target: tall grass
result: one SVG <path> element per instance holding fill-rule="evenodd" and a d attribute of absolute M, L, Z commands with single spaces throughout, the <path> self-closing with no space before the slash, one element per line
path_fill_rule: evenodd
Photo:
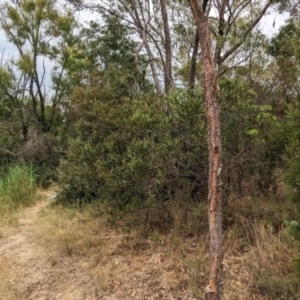
<path fill-rule="evenodd" d="M 30 205 L 34 200 L 35 190 L 36 192 L 35 178 L 33 170 L 30 166 L 23 164 L 19 164 L 10 168 L 7 174 L 0 179 L 0 216 L 10 212 L 15 211 L 20 207 Z"/>

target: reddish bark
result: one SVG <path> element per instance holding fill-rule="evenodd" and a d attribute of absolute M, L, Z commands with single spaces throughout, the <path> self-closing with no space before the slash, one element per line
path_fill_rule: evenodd
<path fill-rule="evenodd" d="M 208 25 L 204 10 L 197 0 L 189 0 L 192 11 L 200 37 L 201 56 L 203 75 L 203 81 L 205 92 L 205 101 L 206 113 L 208 125 L 209 169 L 208 204 L 210 243 L 210 266 L 209 283 L 205 290 L 205 298 L 211 300 L 217 300 L 221 299 L 222 293 L 222 264 L 223 260 L 222 245 L 222 188 L 221 173 L 222 169 L 221 154 L 221 139 L 220 126 L 219 111 L 217 99 L 217 73 L 215 67 L 214 60 L 211 48 L 211 39 Z"/>

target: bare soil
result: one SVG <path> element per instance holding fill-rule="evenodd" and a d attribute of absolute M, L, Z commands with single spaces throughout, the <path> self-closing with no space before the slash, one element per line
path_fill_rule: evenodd
<path fill-rule="evenodd" d="M 48 198 L 52 192 L 51 190 L 42 194 L 43 200 L 34 206 L 25 209 L 20 219 L 18 228 L 8 230 L 4 232 L 3 236 L 0 240 L 0 270 L 2 270 L 0 277 L 1 282 L 1 299 L 4 300 L 26 300 L 50 300 L 54 299 L 71 300 L 82 300 L 115 299 L 113 298 L 103 297 L 94 280 L 85 267 L 85 262 L 75 257 L 65 257 L 60 261 L 53 261 L 49 260 L 51 252 L 51 245 L 47 245 L 43 239 L 37 234 L 37 226 L 38 212 L 49 203 Z"/>

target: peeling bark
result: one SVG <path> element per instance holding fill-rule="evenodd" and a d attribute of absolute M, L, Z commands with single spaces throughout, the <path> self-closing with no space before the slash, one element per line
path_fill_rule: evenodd
<path fill-rule="evenodd" d="M 199 34 L 200 40 L 202 68 L 203 70 L 203 81 L 205 93 L 205 104 L 208 127 L 209 168 L 208 203 L 210 242 L 210 266 L 209 283 L 205 290 L 205 299 L 210 300 L 217 300 L 221 299 L 222 293 L 222 264 L 223 260 L 222 245 L 222 183 L 221 178 L 222 166 L 221 155 L 222 151 L 221 142 L 219 111 L 217 99 L 217 74 L 211 47 L 211 38 L 209 32 L 209 28 L 205 12 L 197 0 L 189 0 L 189 1 Z"/>

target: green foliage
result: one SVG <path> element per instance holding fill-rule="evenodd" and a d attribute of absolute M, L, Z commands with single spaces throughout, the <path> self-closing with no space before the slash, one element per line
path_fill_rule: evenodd
<path fill-rule="evenodd" d="M 10 211 L 14 211 L 21 206 L 29 205 L 34 201 L 34 197 L 36 189 L 35 182 L 35 176 L 33 170 L 30 166 L 23 164 L 19 164 L 11 167 L 6 175 L 2 176 L 0 180 L 0 215 Z"/>
<path fill-rule="evenodd" d="M 293 157 L 295 158 L 290 158 L 288 161 L 288 166 L 286 174 L 286 180 L 291 189 L 290 193 L 292 200 L 299 202 L 300 200 L 300 161 L 299 157 Z"/>
<path fill-rule="evenodd" d="M 111 86 L 118 83 L 118 90 L 124 94 L 132 95 L 142 91 L 148 91 L 152 89 L 152 84 L 145 78 L 147 65 L 148 63 L 144 55 L 134 53 L 138 45 L 134 42 L 130 36 L 131 32 L 128 28 L 119 23 L 118 19 L 114 17 L 109 17 L 105 16 L 105 26 L 92 21 L 85 27 L 81 30 L 76 38 L 76 42 L 73 46 L 68 48 L 67 54 L 69 58 L 68 63 L 66 66 L 69 72 L 70 77 L 77 83 L 81 83 L 83 79 L 86 80 L 91 78 L 85 75 L 93 73 L 101 76 L 101 83 Z"/>
<path fill-rule="evenodd" d="M 283 133 L 284 129 L 282 125 L 274 114 L 273 109 L 271 105 L 258 105 L 256 102 L 256 95 L 249 85 L 249 84 L 239 80 L 226 78 L 219 81 L 220 89 L 219 98 L 221 110 L 222 136 L 224 165 L 225 167 L 224 174 L 225 190 L 233 192 L 238 192 L 241 197 L 244 192 L 242 186 L 246 179 L 248 182 L 248 189 L 255 190 L 259 188 L 261 192 L 267 192 L 272 184 L 276 184 L 274 177 L 274 172 L 278 167 L 282 166 L 282 156 L 285 150 L 286 137 Z M 252 176 L 256 176 L 256 183 L 250 187 L 248 179 Z"/>
<path fill-rule="evenodd" d="M 299 222 L 298 222 L 294 220 L 292 221 L 284 220 L 283 225 L 283 226 L 287 231 L 290 235 L 292 235 L 295 239 L 299 241 L 300 239 L 300 229 Z"/>
<path fill-rule="evenodd" d="M 293 263 L 293 270 L 298 279 L 300 279 L 300 258 L 298 257 L 296 258 L 294 258 Z"/>
<path fill-rule="evenodd" d="M 188 198 L 200 191 L 205 194 L 207 182 L 206 172 L 207 161 L 206 130 L 203 106 L 199 98 L 193 98 L 185 92 L 176 92 L 165 99 L 154 94 L 147 94 L 132 99 L 121 96 L 106 87 L 86 87 L 77 89 L 73 96 L 74 108 L 80 116 L 75 125 L 76 133 L 70 142 L 66 158 L 60 165 L 60 182 L 62 186 L 62 198 L 69 202 L 97 200 L 106 203 L 111 207 L 130 210 L 165 201 L 178 192 Z"/>
<path fill-rule="evenodd" d="M 290 189 L 290 195 L 293 200 L 299 202 L 300 200 L 300 153 L 299 155 L 300 139 L 299 129 L 300 123 L 300 109 L 299 105 L 288 105 L 287 116 L 285 127 L 286 125 L 286 134 L 288 141 L 286 148 L 286 152 L 287 168 L 285 175 L 286 181 Z"/>
<path fill-rule="evenodd" d="M 22 139 L 20 136 L 20 124 L 16 121 L 14 109 L 12 101 L 1 91 L 1 84 L 3 83 L 9 86 L 11 81 L 8 75 L 8 71 L 0 68 L 0 174 L 7 172 L 9 165 L 15 162 L 17 158 L 15 151 L 20 145 Z"/>
<path fill-rule="evenodd" d="M 187 91 L 174 91 L 164 98 L 150 93 L 133 97 L 117 89 L 117 77 L 115 83 L 109 87 L 105 84 L 101 87 L 86 86 L 77 88 L 72 97 L 73 112 L 70 117 L 76 119 L 75 124 L 71 131 L 68 152 L 60 167 L 60 180 L 63 187 L 62 198 L 68 202 L 100 201 L 122 209 L 133 209 L 155 203 L 161 203 L 168 199 L 187 199 L 194 197 L 205 200 L 207 192 L 207 161 L 206 118 L 201 94 L 192 95 Z M 275 116 L 270 105 L 256 105 L 256 95 L 247 83 L 237 81 L 233 79 L 224 79 L 219 82 L 220 88 L 219 98 L 221 110 L 225 186 L 228 192 L 243 194 L 242 185 L 252 177 L 256 177 L 252 188 L 267 192 L 272 184 L 276 185 L 273 175 L 276 169 L 282 165 L 281 157 L 285 149 L 286 138 L 282 125 Z"/>
<path fill-rule="evenodd" d="M 290 199 L 299 205 L 300 199 L 300 154 L 299 156 L 300 138 L 299 130 L 300 122 L 300 109 L 299 104 L 291 104 L 287 106 L 286 119 L 285 125 L 286 131 L 287 141 L 285 157 L 286 161 L 285 180 L 287 184 L 288 188 L 288 194 Z M 288 230 L 288 231 L 299 243 L 300 237 L 300 229 L 298 221 L 295 220 L 291 222 L 285 221 L 284 225 Z M 294 257 L 293 262 L 293 270 L 295 275 L 300 279 L 300 260 L 299 254 Z"/>
<path fill-rule="evenodd" d="M 191 65 L 191 60 L 188 61 L 188 62 L 176 70 L 176 74 L 180 79 L 181 80 L 187 85 L 188 84 L 190 79 Z M 197 64 L 196 73 L 196 78 L 198 82 L 201 82 L 202 71 L 201 66 L 200 64 Z"/>
<path fill-rule="evenodd" d="M 36 179 L 36 184 L 42 187 L 43 188 L 48 188 L 52 183 L 57 181 L 57 169 L 58 165 L 56 164 L 52 164 L 48 162 L 32 164 L 34 170 L 34 174 Z"/>
<path fill-rule="evenodd" d="M 69 56 L 67 52 L 73 42 L 72 38 L 76 23 L 74 17 L 69 12 L 63 13 L 58 12 L 56 0 L 44 0 L 34 1 L 24 0 L 19 3 L 15 3 L 10 1 L 4 1 L 0 6 L 0 25 L 9 42 L 17 49 L 18 57 L 1 63 L 0 72 L 0 97 L 0 104 L 4 101 L 9 101 L 12 107 L 10 111 L 12 118 L 14 111 L 19 123 L 23 126 L 22 132 L 24 141 L 28 140 L 27 134 L 29 126 L 33 126 L 39 131 L 47 132 L 51 131 L 54 116 L 57 114 L 60 106 L 71 88 L 71 83 L 64 79 L 64 75 Z M 52 77 L 51 88 L 52 89 L 51 96 L 45 94 L 46 87 L 45 76 L 47 72 L 51 72 Z M 45 61 L 50 61 L 54 68 L 51 70 L 49 66 L 45 67 Z M 45 114 L 47 104 L 51 109 L 51 113 Z"/>
<path fill-rule="evenodd" d="M 276 100 L 278 107 L 281 103 L 281 111 L 285 110 L 284 104 L 298 103 L 300 92 L 299 86 L 300 72 L 300 66 L 299 62 L 300 56 L 300 23 L 296 20 L 290 20 L 286 25 L 281 28 L 279 34 L 270 40 L 268 51 L 275 59 L 273 68 L 276 67 L 273 71 L 275 75 L 273 79 L 273 85 L 270 90 L 271 98 L 272 96 L 274 103 Z"/>
<path fill-rule="evenodd" d="M 277 36 L 273 37 L 270 42 L 268 49 L 269 54 L 270 54 L 274 57 L 290 57 L 295 55 L 299 56 L 300 55 L 299 48 L 299 44 L 300 31 L 299 24 L 297 24 L 292 21 L 290 21 L 290 22 L 280 28 L 280 30 Z"/>

